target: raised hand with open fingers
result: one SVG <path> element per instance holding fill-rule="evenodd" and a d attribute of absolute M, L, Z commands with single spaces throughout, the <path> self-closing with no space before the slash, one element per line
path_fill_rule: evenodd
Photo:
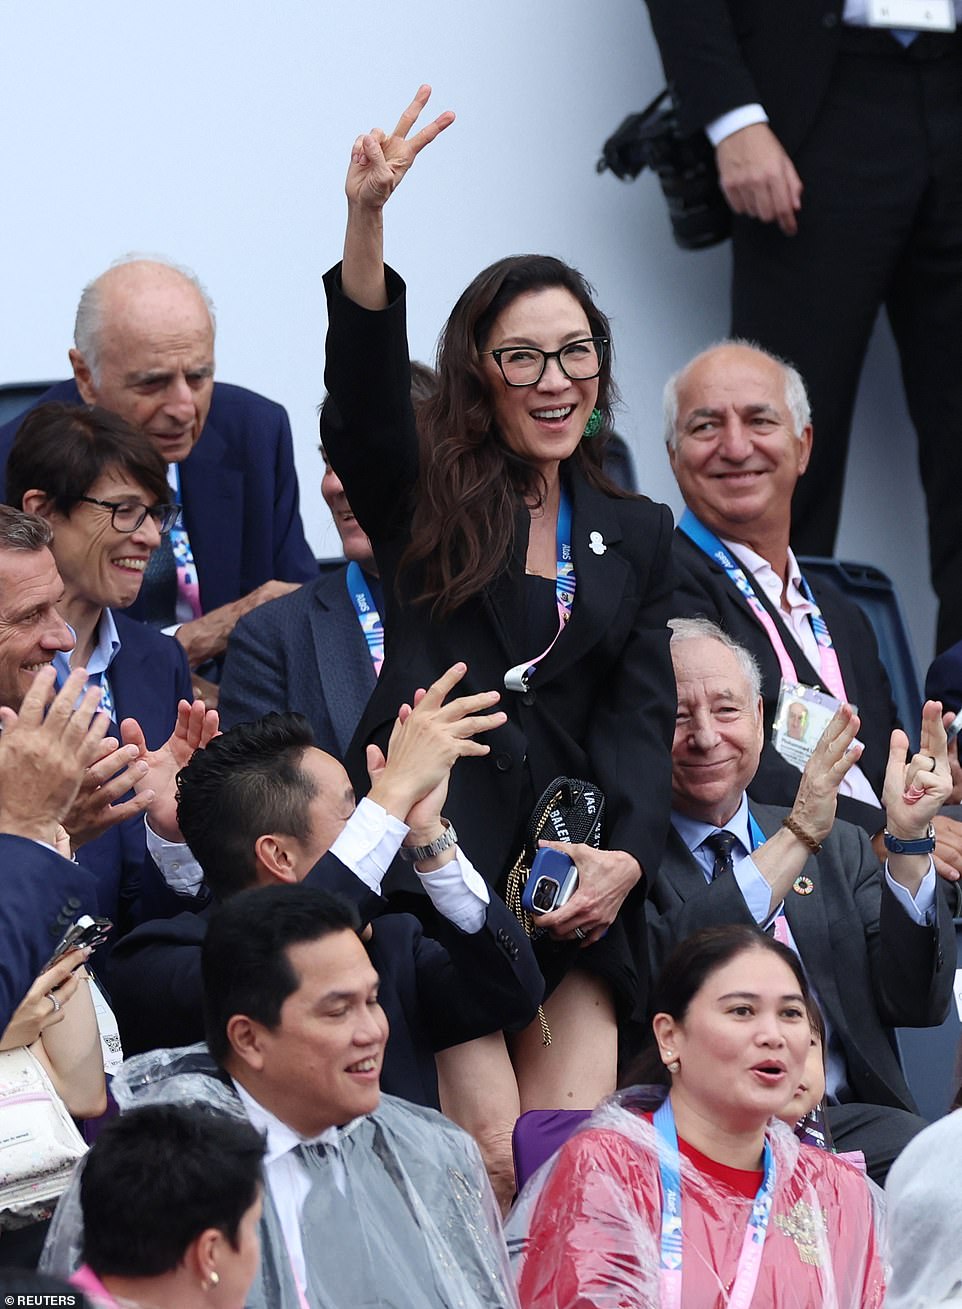
<path fill-rule="evenodd" d="M 802 773 L 792 810 L 791 816 L 795 823 L 816 842 L 821 842 L 831 831 L 835 818 L 839 786 L 849 770 L 859 759 L 863 750 L 856 738 L 861 723 L 852 706 L 843 703 L 826 726 Z"/>
<path fill-rule="evenodd" d="M 135 790 L 151 793 L 147 808 L 150 825 L 159 836 L 171 841 L 182 841 L 176 818 L 176 780 L 178 772 L 187 765 L 196 749 L 204 748 L 219 732 L 219 717 L 216 710 L 207 709 L 204 701 L 199 699 L 191 703 L 185 700 L 179 701 L 177 722 L 171 736 L 158 750 L 148 752 L 142 729 L 135 719 L 125 719 L 121 724 L 121 734 L 125 744 L 137 747 L 139 759 L 147 766 L 140 779 L 135 784 Z"/>
<path fill-rule="evenodd" d="M 420 151 L 454 121 L 454 112 L 446 111 L 413 135 L 409 135 L 431 94 L 431 87 L 425 84 L 420 87 L 413 100 L 401 115 L 393 132 L 389 135 L 379 128 L 358 136 L 353 147 L 345 187 L 349 204 L 372 210 L 380 210 L 398 185 Z"/>
<path fill-rule="evenodd" d="M 490 746 L 473 738 L 503 725 L 507 721 L 504 711 L 485 712 L 493 709 L 500 698 L 499 692 L 491 691 L 457 698 L 446 702 L 446 698 L 467 672 L 466 664 L 459 663 L 452 666 L 425 691 L 416 694 L 414 708 L 404 706 L 395 723 L 388 745 L 386 763 L 379 771 L 370 794 L 371 798 L 398 817 L 405 818 L 411 808 L 442 784 L 446 785 L 451 769 L 459 757 L 487 755 Z"/>

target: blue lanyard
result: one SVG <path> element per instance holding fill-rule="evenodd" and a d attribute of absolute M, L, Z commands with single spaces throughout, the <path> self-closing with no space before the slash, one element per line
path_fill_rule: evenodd
<path fill-rule="evenodd" d="M 570 496 L 563 484 L 560 489 L 560 495 L 556 531 L 556 597 L 561 623 L 566 624 L 570 619 L 576 587 L 576 578 L 572 556 L 571 539 L 572 508 Z"/>
<path fill-rule="evenodd" d="M 569 492 L 561 485 L 556 530 L 556 600 L 559 619 L 558 630 L 547 648 L 537 657 L 513 667 L 505 673 L 504 682 L 506 689 L 518 692 L 527 692 L 530 678 L 539 664 L 551 650 L 570 619 L 577 585 L 571 546 L 572 507 Z"/>
<path fill-rule="evenodd" d="M 348 564 L 346 572 L 347 589 L 367 645 L 374 669 L 375 677 L 379 675 L 384 658 L 384 643 L 383 624 L 363 571 L 357 562 L 353 561 Z"/>
<path fill-rule="evenodd" d="M 765 835 L 760 828 L 753 815 L 749 811 L 749 827 L 752 851 L 764 844 L 767 839 Z"/>
<path fill-rule="evenodd" d="M 662 1194 L 661 1239 L 661 1271 L 662 1305 L 667 1309 L 681 1309 L 683 1250 L 680 1162 L 674 1117 L 669 1095 L 654 1114 Z M 756 1284 L 771 1211 L 776 1177 L 775 1162 L 766 1136 L 763 1155 L 763 1179 L 753 1202 L 728 1303 L 730 1307 L 741 1309 L 751 1304 Z"/>

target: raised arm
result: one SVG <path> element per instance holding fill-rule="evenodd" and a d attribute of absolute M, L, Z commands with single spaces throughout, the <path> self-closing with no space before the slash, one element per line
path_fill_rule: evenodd
<path fill-rule="evenodd" d="M 383 208 L 420 151 L 454 121 L 454 114 L 447 110 L 409 139 L 409 134 L 430 97 L 431 86 L 422 85 L 411 103 L 402 114 L 392 134 L 375 129 L 358 137 L 354 144 L 345 186 L 348 203 L 348 214 L 342 269 L 342 287 L 344 294 L 364 308 L 379 309 L 386 307 L 388 300 L 385 284 L 383 254 Z"/>

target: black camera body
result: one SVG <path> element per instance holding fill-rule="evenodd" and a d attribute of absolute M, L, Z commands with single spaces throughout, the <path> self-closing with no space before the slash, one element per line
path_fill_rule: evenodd
<path fill-rule="evenodd" d="M 610 169 L 620 180 L 633 180 L 647 167 L 657 175 L 667 202 L 674 239 L 681 248 L 691 250 L 707 248 L 726 240 L 731 234 L 731 212 L 719 186 L 713 148 L 703 132 L 682 136 L 671 94 L 667 88 L 641 112 L 629 115 L 605 143 L 596 169 L 599 173 Z"/>

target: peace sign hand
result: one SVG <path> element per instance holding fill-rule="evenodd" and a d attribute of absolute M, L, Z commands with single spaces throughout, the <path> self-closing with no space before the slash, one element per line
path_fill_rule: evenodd
<path fill-rule="evenodd" d="M 349 205 L 373 211 L 381 210 L 421 150 L 432 141 L 454 121 L 455 115 L 450 111 L 444 112 L 409 139 L 408 135 L 430 98 L 431 88 L 426 84 L 420 87 L 412 102 L 401 115 L 393 132 L 389 137 L 382 129 L 375 129 L 358 137 L 354 144 L 345 186 Z"/>

